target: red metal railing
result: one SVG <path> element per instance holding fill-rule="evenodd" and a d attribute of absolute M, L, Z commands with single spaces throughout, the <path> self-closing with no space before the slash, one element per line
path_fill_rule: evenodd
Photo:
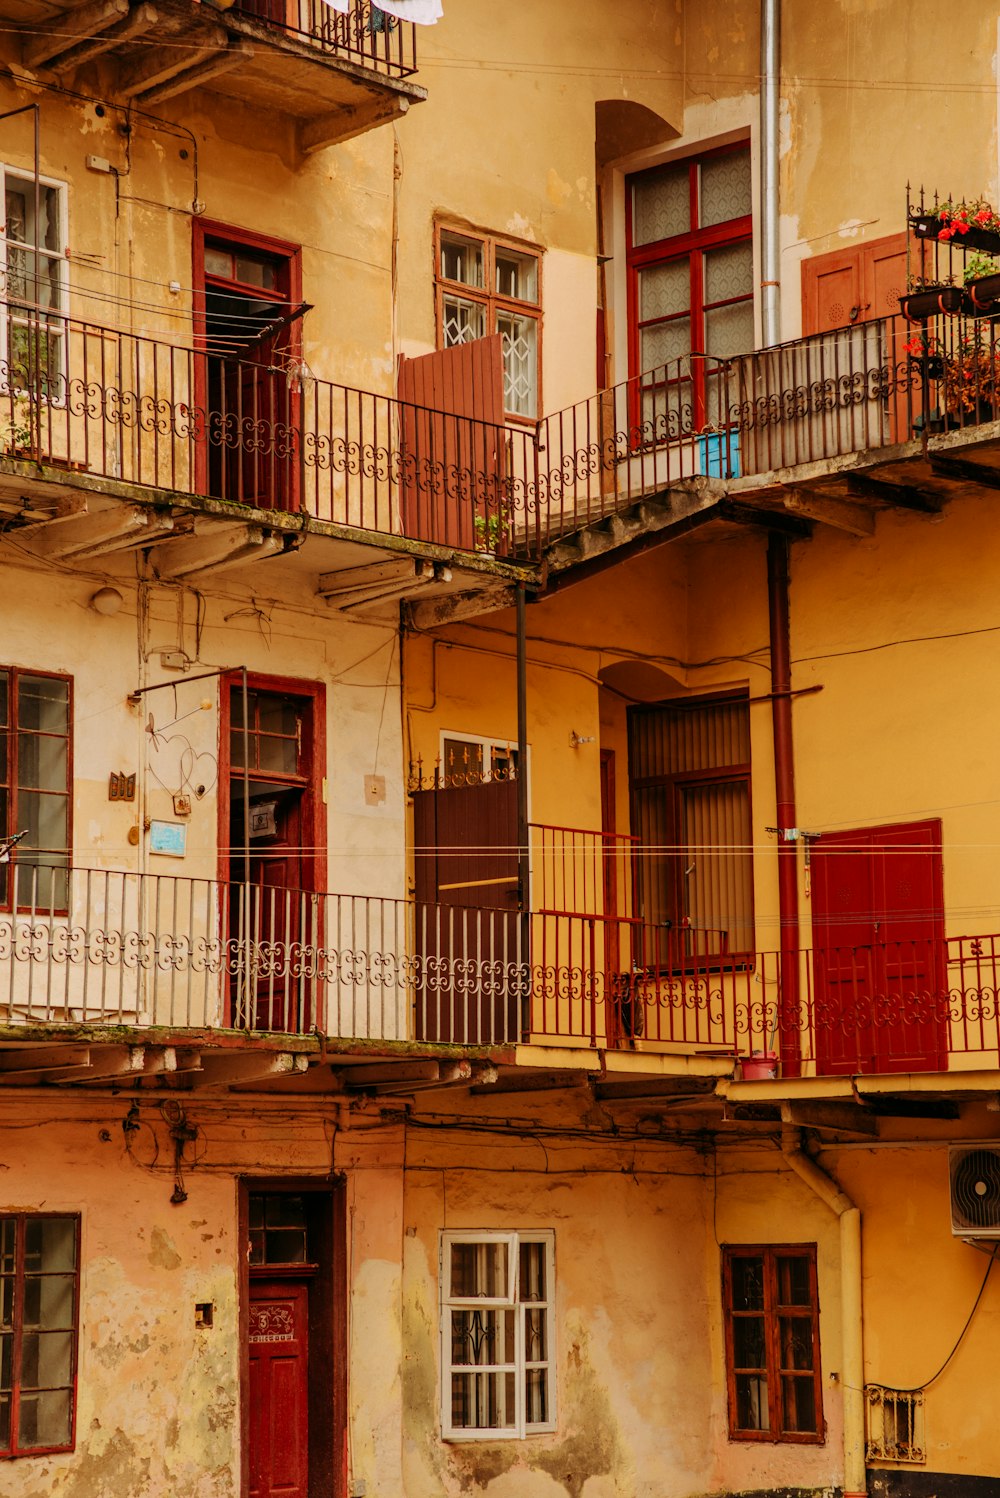
<path fill-rule="evenodd" d="M 283 0 L 279 6 L 272 0 L 236 0 L 231 14 L 296 36 L 327 54 L 397 77 L 411 76 L 417 70 L 414 23 L 388 16 L 373 0 L 351 0 L 347 12 L 335 9 L 324 0 Z"/>

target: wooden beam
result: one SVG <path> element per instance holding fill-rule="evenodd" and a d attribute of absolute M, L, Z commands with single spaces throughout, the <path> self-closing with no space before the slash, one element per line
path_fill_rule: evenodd
<path fill-rule="evenodd" d="M 409 100 L 404 96 L 394 96 L 388 103 L 380 95 L 376 103 L 371 109 L 347 108 L 330 112 L 301 126 L 298 141 L 300 153 L 308 155 L 333 144 L 341 143 L 364 133 L 378 125 L 401 118 L 409 109 Z"/>
<path fill-rule="evenodd" d="M 878 1118 L 872 1109 L 851 1103 L 814 1101 L 791 1101 L 781 1115 L 790 1123 L 796 1126 L 824 1131 L 846 1132 L 876 1138 L 879 1132 Z"/>
<path fill-rule="evenodd" d="M 145 55 L 121 69 L 117 90 L 125 98 L 135 97 L 183 72 L 208 55 L 223 52 L 230 41 L 227 33 L 219 24 L 193 25 L 190 32 L 184 34 L 183 43 L 174 48 L 169 41 L 162 46 L 151 47 Z"/>
<path fill-rule="evenodd" d="M 372 1088 L 383 1084 L 439 1081 L 442 1064 L 436 1060 L 421 1061 L 407 1061 L 398 1063 L 370 1064 L 346 1067 L 339 1071 L 339 1079 L 343 1086 L 352 1090 Z"/>
<path fill-rule="evenodd" d="M 405 558 L 372 565 L 346 569 L 342 572 L 321 574 L 317 592 L 330 604 L 339 610 L 349 612 L 390 599 L 396 599 L 425 587 L 436 579 L 432 562 Z"/>
<path fill-rule="evenodd" d="M 51 70 L 59 74 L 75 69 L 98 56 L 116 48 L 136 34 L 150 30 L 158 19 L 158 13 L 151 4 L 142 4 L 133 8 L 120 23 L 97 36 L 82 42 L 54 58 L 49 65 Z"/>
<path fill-rule="evenodd" d="M 217 53 L 193 67 L 154 87 L 142 90 L 136 97 L 144 104 L 158 104 L 197 87 L 253 58 L 255 49 L 243 39 L 232 39 L 224 52 Z"/>
<path fill-rule="evenodd" d="M 32 70 L 42 66 L 52 58 L 71 49 L 80 41 L 92 38 L 114 24 L 128 13 L 129 0 L 95 0 L 75 10 L 64 12 L 54 21 L 40 28 L 34 38 L 26 42 L 23 53 L 25 65 Z"/>
<path fill-rule="evenodd" d="M 793 539 L 806 539 L 812 535 L 812 526 L 806 518 L 800 519 L 783 511 L 760 509 L 748 504 L 722 499 L 717 506 L 717 518 L 731 523 L 753 526 L 787 535 Z"/>
<path fill-rule="evenodd" d="M 512 607 L 517 599 L 514 587 L 504 585 L 437 595 L 403 604 L 408 625 L 415 630 L 426 630 L 444 624 Z"/>
<path fill-rule="evenodd" d="M 933 473 L 942 477 L 974 484 L 987 488 L 1000 488 L 1000 468 L 990 467 L 961 458 L 935 453 L 930 456 L 930 465 Z"/>
<path fill-rule="evenodd" d="M 23 1074 L 75 1069 L 88 1066 L 90 1062 L 90 1047 L 85 1045 L 75 1045 L 56 1042 L 50 1045 L 11 1049 L 3 1049 L 0 1053 L 0 1080 L 9 1078 L 21 1080 Z"/>
<path fill-rule="evenodd" d="M 173 517 L 143 507 L 116 505 L 109 509 L 84 513 L 66 520 L 54 519 L 31 529 L 30 547 L 34 554 L 50 558 L 81 559 L 150 543 L 173 530 Z"/>
<path fill-rule="evenodd" d="M 931 514 L 939 513 L 944 504 L 944 496 L 935 491 L 908 484 L 899 484 L 874 478 L 868 475 L 852 474 L 847 479 L 848 492 L 858 498 L 875 500 L 891 506 Z"/>
<path fill-rule="evenodd" d="M 283 541 L 260 526 L 241 523 L 227 523 L 207 517 L 198 517 L 191 533 L 154 548 L 150 555 L 151 564 L 158 577 L 179 578 L 231 566 L 244 559 L 252 560 L 262 551 L 270 556 L 283 549 Z"/>
<path fill-rule="evenodd" d="M 304 1054 L 264 1051 L 229 1053 L 208 1050 L 201 1053 L 201 1073 L 193 1084 L 197 1088 L 223 1087 L 270 1081 L 302 1074 L 308 1070 L 308 1057 Z"/>
<path fill-rule="evenodd" d="M 870 510 L 860 505 L 813 490 L 805 489 L 789 489 L 784 498 L 785 508 L 791 513 L 858 536 L 871 536 L 874 532 L 875 526 L 874 517 Z"/>

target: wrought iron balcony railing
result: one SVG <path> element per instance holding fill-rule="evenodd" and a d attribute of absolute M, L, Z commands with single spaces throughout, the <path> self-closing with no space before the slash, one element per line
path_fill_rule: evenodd
<path fill-rule="evenodd" d="M 653 927 L 634 919 L 467 908 L 388 898 L 309 893 L 153 875 L 79 869 L 32 875 L 22 866 L 18 911 L 0 915 L 0 1026 L 110 1025 L 173 1031 L 213 1029 L 492 1046 L 532 1043 L 680 1052 L 702 1051 L 761 1060 L 793 1056 L 806 1073 L 823 1076 L 1000 1066 L 1000 934 L 805 950 L 796 954 L 794 979 L 779 952 L 730 953 L 725 933 Z"/>
<path fill-rule="evenodd" d="M 233 18 L 244 18 L 279 32 L 285 32 L 324 53 L 391 76 L 403 78 L 411 76 L 417 71 L 414 23 L 398 20 L 382 11 L 375 0 L 349 0 L 349 8 L 343 11 L 321 0 L 240 0 L 235 0 L 232 10 Z"/>
<path fill-rule="evenodd" d="M 316 379 L 288 350 L 228 357 L 13 304 L 0 306 L 8 353 L 0 368 L 0 446 L 7 454 L 165 492 L 308 516 L 377 533 L 400 534 L 465 551 L 532 560 L 552 541 L 618 513 L 695 475 L 728 481 L 910 442 L 918 435 L 991 423 L 1000 411 L 1000 345 L 994 320 L 939 316 L 915 328 L 900 317 L 884 318 L 721 361 L 687 358 L 636 377 L 527 427 L 509 428 Z"/>

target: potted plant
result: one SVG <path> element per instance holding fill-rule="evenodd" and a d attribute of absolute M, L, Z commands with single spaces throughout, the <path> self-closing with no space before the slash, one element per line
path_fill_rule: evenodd
<path fill-rule="evenodd" d="M 974 421 L 995 420 L 1000 402 L 1000 345 L 993 344 L 977 329 L 963 338 L 960 348 L 944 358 L 943 389 L 945 411 L 964 425 L 970 415 Z"/>
<path fill-rule="evenodd" d="M 977 250 L 968 260 L 965 267 L 964 280 L 977 313 L 993 315 L 1000 311 L 996 304 L 1000 296 L 1000 264 L 994 256 Z"/>
<path fill-rule="evenodd" d="M 941 313 L 955 315 L 963 313 L 970 315 L 975 311 L 970 294 L 963 287 L 947 282 L 936 282 L 917 277 L 911 279 L 911 289 L 899 299 L 900 309 L 905 319 L 912 323 L 922 323 Z"/>
<path fill-rule="evenodd" d="M 511 530 L 509 512 L 504 508 L 499 511 L 491 511 L 487 513 L 477 513 L 474 518 L 475 551 L 494 556 L 501 547 L 501 543 L 509 538 Z"/>
<path fill-rule="evenodd" d="M 947 200 L 936 205 L 933 210 L 911 214 L 911 227 L 917 238 L 934 239 L 944 242 L 956 240 L 964 247 L 1000 255 L 1000 217 L 984 199 L 976 199 L 971 202 Z"/>

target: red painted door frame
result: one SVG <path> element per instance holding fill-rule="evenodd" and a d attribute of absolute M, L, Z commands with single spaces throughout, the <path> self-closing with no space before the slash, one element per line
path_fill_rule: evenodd
<path fill-rule="evenodd" d="M 209 478 L 209 399 L 207 351 L 211 345 L 207 332 L 206 292 L 210 279 L 205 274 L 205 241 L 216 241 L 238 250 L 245 249 L 265 254 L 283 262 L 286 286 L 273 300 L 287 300 L 290 311 L 302 303 L 301 246 L 247 229 L 196 217 L 192 223 L 194 369 L 193 374 L 193 399 L 195 411 L 201 413 L 201 434 L 194 446 L 194 474 L 196 493 L 207 493 Z M 280 346 L 291 364 L 301 358 L 301 325 L 293 320 L 281 336 Z M 290 465 L 280 508 L 296 511 L 300 505 L 298 464 L 292 461 Z M 299 431 L 301 416 L 301 397 L 297 392 L 288 390 L 288 422 L 294 433 Z M 232 282 L 235 287 L 263 299 L 261 289 Z M 248 354 L 248 364 L 261 362 Z M 268 344 L 265 349 L 280 345 Z"/>
<path fill-rule="evenodd" d="M 940 819 L 823 834 L 811 854 L 814 963 L 814 1012 L 817 1070 L 821 1076 L 942 1070 L 947 1062 L 946 981 L 942 846 Z"/>

